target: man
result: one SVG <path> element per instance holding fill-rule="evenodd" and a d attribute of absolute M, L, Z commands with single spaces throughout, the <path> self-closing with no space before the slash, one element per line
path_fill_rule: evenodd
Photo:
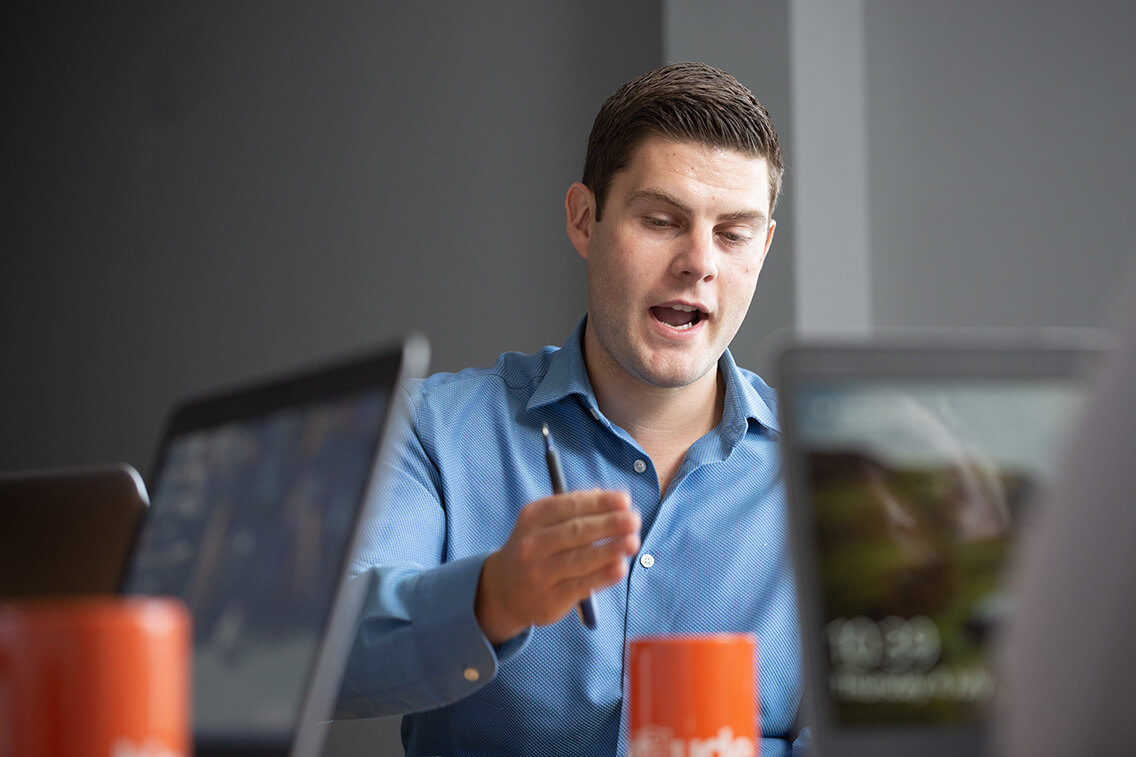
<path fill-rule="evenodd" d="M 604 104 L 593 125 L 582 182 L 571 185 L 565 200 L 568 237 L 588 267 L 588 315 L 564 346 L 530 355 L 506 353 L 493 368 L 433 376 L 418 387 L 402 442 L 387 470 L 379 507 L 365 530 L 353 570 L 370 579 L 369 598 L 341 694 L 340 715 L 402 715 L 407 754 L 623 755 L 627 750 L 624 650 L 627 639 L 644 634 L 715 631 L 749 631 L 759 636 L 762 756 L 787 754 L 800 696 L 799 647 L 787 554 L 774 393 L 756 375 L 738 368 L 726 348 L 744 319 L 776 227 L 772 217 L 783 167 L 778 139 L 766 112 L 749 91 L 730 76 L 703 64 L 679 64 L 650 72 L 623 86 Z M 560 450 L 570 494 L 551 495 L 541 425 L 547 424 Z M 598 629 L 583 629 L 573 608 L 593 591 Z"/>

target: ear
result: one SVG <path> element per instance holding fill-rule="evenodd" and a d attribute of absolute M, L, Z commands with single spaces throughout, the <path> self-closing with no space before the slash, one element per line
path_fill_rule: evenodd
<path fill-rule="evenodd" d="M 762 264 L 763 264 L 772 243 L 776 226 L 776 221 L 771 219 L 768 224 L 767 235 L 761 257 Z"/>
<path fill-rule="evenodd" d="M 591 190 L 581 182 L 575 182 L 569 188 L 565 199 L 566 225 L 568 237 L 580 256 L 586 260 L 589 256 L 589 246 L 595 223 L 595 197 Z"/>

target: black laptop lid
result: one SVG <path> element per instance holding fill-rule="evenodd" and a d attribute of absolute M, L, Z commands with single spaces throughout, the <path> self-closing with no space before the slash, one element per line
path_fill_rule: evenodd
<path fill-rule="evenodd" d="M 1012 604 L 1001 574 L 1036 494 L 1046 483 L 1066 430 L 1087 391 L 1086 375 L 1101 357 L 1099 349 L 1072 344 L 994 338 L 972 341 L 799 344 L 785 351 L 780 358 L 782 437 L 808 684 L 808 713 L 820 755 L 981 754 L 985 748 L 984 726 L 998 685 L 991 661 L 991 642 Z"/>
<path fill-rule="evenodd" d="M 152 504 L 123 581 L 125 593 L 177 595 L 189 605 L 193 620 L 193 728 L 196 754 L 317 754 L 354 629 L 358 599 L 344 592 L 345 570 L 362 510 L 371 486 L 381 439 L 396 405 L 400 381 L 425 372 L 427 351 L 423 340 L 413 339 L 361 358 L 184 404 L 172 416 L 151 481 Z"/>

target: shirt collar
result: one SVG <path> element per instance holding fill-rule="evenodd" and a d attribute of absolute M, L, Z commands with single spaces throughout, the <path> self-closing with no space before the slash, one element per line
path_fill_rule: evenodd
<path fill-rule="evenodd" d="M 582 342 L 586 320 L 585 316 L 565 343 L 551 357 L 547 372 L 534 391 L 527 405 L 529 410 L 552 404 L 572 395 L 578 395 L 588 410 L 598 417 L 600 411 L 585 367 Z M 735 439 L 743 435 L 750 419 L 775 432 L 779 431 L 775 410 L 743 376 L 730 353 L 727 349 L 719 359 L 718 367 L 725 379 L 726 387 L 722 422 L 719 427 L 728 436 Z"/>
<path fill-rule="evenodd" d="M 731 352 L 727 349 L 719 360 L 718 367 L 726 382 L 726 392 L 721 427 L 725 430 L 736 429 L 739 436 L 744 433 L 747 419 L 753 419 L 762 426 L 774 432 L 780 432 L 775 406 L 770 404 L 773 396 L 772 391 L 765 387 L 769 394 L 768 400 L 761 394 L 751 381 L 747 380 L 733 358 Z"/>
<path fill-rule="evenodd" d="M 598 414 L 598 408 L 593 390 L 584 363 L 582 341 L 586 320 L 585 316 L 565 343 L 552 355 L 546 372 L 530 398 L 526 408 L 530 410 L 557 402 L 571 395 L 578 395 L 590 412 Z"/>

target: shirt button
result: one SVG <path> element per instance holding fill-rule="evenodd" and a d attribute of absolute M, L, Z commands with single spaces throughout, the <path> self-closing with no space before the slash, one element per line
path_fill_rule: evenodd
<path fill-rule="evenodd" d="M 655 560 L 654 556 L 650 553 L 645 553 L 641 555 L 639 562 L 643 567 L 649 569 L 655 564 Z"/>
<path fill-rule="evenodd" d="M 642 473 L 646 471 L 647 465 L 645 461 L 641 459 L 638 459 L 634 461 L 633 467 L 636 473 Z"/>
<path fill-rule="evenodd" d="M 475 668 L 471 667 L 467 667 L 463 672 L 464 679 L 470 682 L 477 682 L 480 677 L 479 671 Z"/>

